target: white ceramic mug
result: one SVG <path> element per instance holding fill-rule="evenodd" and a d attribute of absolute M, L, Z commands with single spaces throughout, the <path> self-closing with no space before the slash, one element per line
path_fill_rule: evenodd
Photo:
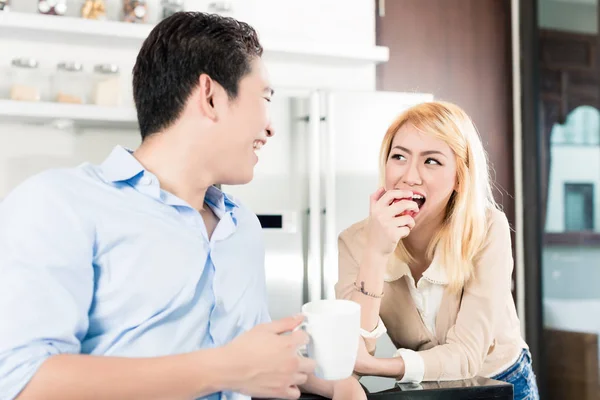
<path fill-rule="evenodd" d="M 357 355 L 360 336 L 360 304 L 347 300 L 318 300 L 303 305 L 302 312 L 306 320 L 301 326 L 311 338 L 306 348 L 307 356 L 316 362 L 315 376 L 325 380 L 338 380 L 350 377 L 354 369 Z"/>

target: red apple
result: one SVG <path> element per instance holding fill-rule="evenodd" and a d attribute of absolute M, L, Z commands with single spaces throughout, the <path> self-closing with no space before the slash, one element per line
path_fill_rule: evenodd
<path fill-rule="evenodd" d="M 402 214 L 396 215 L 396 217 L 404 215 L 409 215 L 414 218 L 418 212 L 419 211 L 411 210 L 406 210 L 401 213 Z M 412 197 L 408 197 L 410 198 L 395 199 L 392 201 L 392 205 L 393 204 L 402 200 L 412 200 Z"/>

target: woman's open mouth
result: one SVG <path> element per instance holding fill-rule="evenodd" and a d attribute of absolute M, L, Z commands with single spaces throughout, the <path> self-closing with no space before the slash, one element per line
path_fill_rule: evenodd
<path fill-rule="evenodd" d="M 426 200 L 425 196 L 419 193 L 414 193 L 412 197 L 412 200 L 418 204 L 419 209 L 423 206 Z"/>

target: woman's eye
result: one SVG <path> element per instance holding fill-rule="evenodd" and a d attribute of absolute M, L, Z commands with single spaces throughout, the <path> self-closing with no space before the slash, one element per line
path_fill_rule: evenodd
<path fill-rule="evenodd" d="M 393 159 L 398 160 L 405 160 L 405 157 L 403 155 L 399 154 L 394 154 L 390 157 Z"/>
<path fill-rule="evenodd" d="M 425 162 L 425 164 L 434 165 L 443 165 L 440 162 L 435 159 L 431 158 L 428 158 Z"/>

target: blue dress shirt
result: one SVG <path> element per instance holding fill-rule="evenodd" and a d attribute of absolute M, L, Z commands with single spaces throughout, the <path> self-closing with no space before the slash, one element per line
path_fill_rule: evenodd
<path fill-rule="evenodd" d="M 45 360 L 53 355 L 64 353 L 136 357 L 163 356 L 222 346 L 257 324 L 269 321 L 264 270 L 264 246 L 261 226 L 255 214 L 213 186 L 206 192 L 206 202 L 220 219 L 210 240 L 200 213 L 181 199 L 161 189 L 157 178 L 140 164 L 127 149 L 117 146 L 101 165 L 84 164 L 76 168 L 49 170 L 28 179 L 10 193 L 0 205 L 0 399 L 13 399 L 22 390 Z M 248 398 L 234 393 L 216 393 L 206 399 L 233 398 Z"/>

